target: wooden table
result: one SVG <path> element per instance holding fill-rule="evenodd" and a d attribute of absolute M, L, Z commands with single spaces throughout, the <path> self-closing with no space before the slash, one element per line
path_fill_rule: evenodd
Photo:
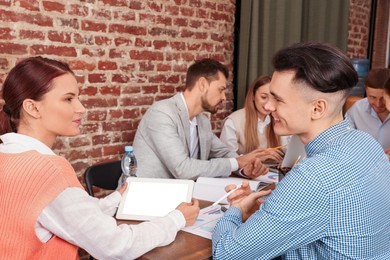
<path fill-rule="evenodd" d="M 212 253 L 212 244 L 211 240 L 183 231 L 179 231 L 174 241 L 170 244 L 166 246 L 156 248 L 152 250 L 137 259 L 144 260 L 150 260 L 154 259 L 163 260 L 183 260 L 196 260 L 211 259 Z M 212 202 L 200 201 L 200 208 L 206 207 L 212 204 Z M 135 224 L 140 222 L 134 221 L 128 221 L 118 220 L 118 224 L 126 223 L 129 224 Z"/>

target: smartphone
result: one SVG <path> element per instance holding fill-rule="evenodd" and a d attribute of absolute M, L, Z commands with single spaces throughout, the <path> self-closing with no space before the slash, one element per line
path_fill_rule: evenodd
<path fill-rule="evenodd" d="M 260 191 L 266 189 L 268 187 L 269 187 L 275 183 L 271 183 L 259 182 L 257 186 L 255 191 L 258 192 L 256 191 Z"/>

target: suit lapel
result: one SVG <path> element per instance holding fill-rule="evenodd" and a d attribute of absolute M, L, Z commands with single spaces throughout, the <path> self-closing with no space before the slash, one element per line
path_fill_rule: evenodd
<path fill-rule="evenodd" d="M 181 95 L 183 94 L 179 93 L 174 96 L 174 99 L 179 112 L 179 115 L 181 122 L 185 135 L 186 142 L 187 146 L 188 154 L 190 154 L 190 128 L 189 117 L 188 112 Z"/>

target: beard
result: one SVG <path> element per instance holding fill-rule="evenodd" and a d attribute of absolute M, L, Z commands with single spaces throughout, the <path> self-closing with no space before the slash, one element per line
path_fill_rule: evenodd
<path fill-rule="evenodd" d="M 219 105 L 223 102 L 218 103 L 217 105 L 213 106 L 209 103 L 205 97 L 204 95 L 201 100 L 202 109 L 207 112 L 211 112 L 209 113 L 214 114 L 218 111 Z"/>

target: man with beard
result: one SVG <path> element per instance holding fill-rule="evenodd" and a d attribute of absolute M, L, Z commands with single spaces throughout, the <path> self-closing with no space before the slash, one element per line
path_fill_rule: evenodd
<path fill-rule="evenodd" d="M 138 162 L 137 177 L 196 179 L 200 176 L 215 177 L 228 176 L 234 171 L 249 178 L 254 178 L 268 171 L 267 167 L 262 164 L 260 160 L 275 159 L 276 154 L 265 154 L 258 150 L 240 157 L 219 140 L 212 131 L 209 119 L 203 112 L 215 113 L 223 101 L 226 100 L 225 91 L 227 87 L 227 79 L 229 75 L 227 67 L 212 59 L 203 59 L 192 64 L 187 70 L 185 91 L 170 98 L 154 103 L 145 114 L 140 123 L 134 139 L 134 152 Z M 243 167 L 243 171 L 237 171 Z"/>
<path fill-rule="evenodd" d="M 390 116 L 389 112 L 386 108 L 384 98 L 384 87 L 386 80 L 390 78 L 390 69 L 382 68 L 372 69 L 367 75 L 365 79 L 365 88 L 367 97 L 358 101 L 347 111 L 346 115 L 351 123 L 351 126 L 356 129 L 366 132 L 373 136 L 382 146 L 386 154 L 390 156 Z"/>

